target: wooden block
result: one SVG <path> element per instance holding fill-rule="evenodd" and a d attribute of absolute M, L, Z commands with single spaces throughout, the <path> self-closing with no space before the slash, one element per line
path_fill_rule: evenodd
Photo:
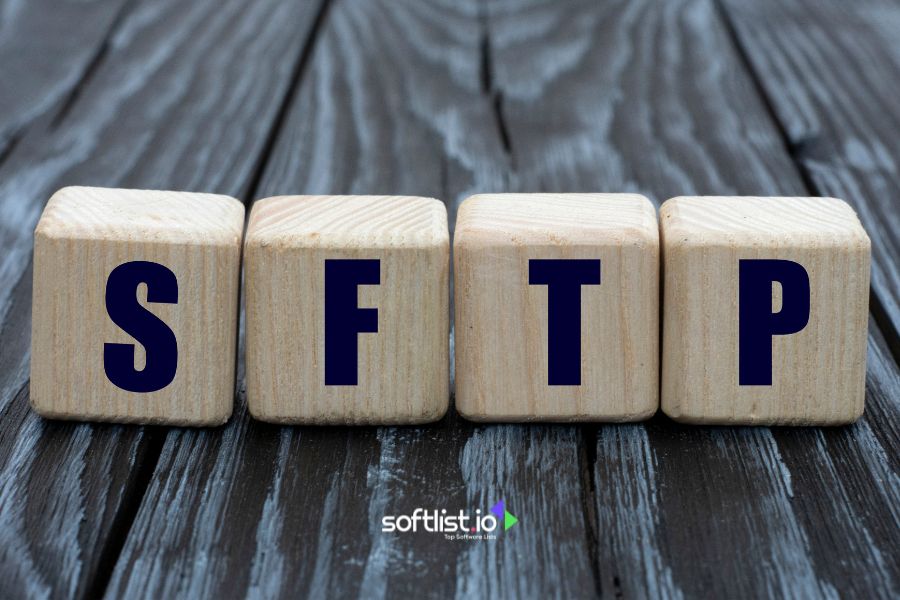
<path fill-rule="evenodd" d="M 70 187 L 58 191 L 49 201 L 35 230 L 31 376 L 30 398 L 34 411 L 51 418 L 187 425 L 214 425 L 226 422 L 233 409 L 241 243 L 245 207 L 232 197 L 176 192 Z"/>
<path fill-rule="evenodd" d="M 842 424 L 854 421 L 863 413 L 871 243 L 852 209 L 844 201 L 828 198 L 686 197 L 669 200 L 661 209 L 665 277 L 662 394 L 662 408 L 671 418 L 688 423 L 754 424 Z"/>
<path fill-rule="evenodd" d="M 658 228 L 654 206 L 643 196 L 624 194 L 501 194 L 472 196 L 462 204 L 457 220 L 454 244 L 456 328 L 456 397 L 458 412 L 470 419 L 482 421 L 633 421 L 648 418 L 658 409 L 659 269 Z"/>
<path fill-rule="evenodd" d="M 449 400 L 449 238 L 446 209 L 438 199 L 393 196 L 285 196 L 257 201 L 252 210 L 245 247 L 245 259 L 248 406 L 255 419 L 280 423 L 357 424 L 423 423 L 438 420 L 445 414 Z"/>

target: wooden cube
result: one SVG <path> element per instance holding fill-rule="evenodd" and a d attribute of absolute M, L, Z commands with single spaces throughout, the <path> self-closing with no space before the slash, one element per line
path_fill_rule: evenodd
<path fill-rule="evenodd" d="M 35 230 L 31 375 L 30 399 L 35 412 L 50 418 L 187 425 L 214 425 L 224 423 L 233 411 L 240 263 L 244 208 L 240 202 L 227 196 L 177 192 L 68 187 L 57 192 L 49 201 Z"/>
<path fill-rule="evenodd" d="M 828 198 L 685 197 L 668 200 L 661 209 L 661 226 L 664 252 L 664 311 L 662 408 L 671 418 L 688 423 L 753 424 L 841 424 L 855 421 L 863 412 L 870 267 L 870 242 L 853 210 L 842 201 Z"/>
<path fill-rule="evenodd" d="M 655 209 L 645 197 L 628 194 L 500 194 L 472 196 L 462 204 L 457 220 L 454 243 L 455 295 L 456 402 L 459 413 L 477 421 L 635 421 L 650 417 L 658 408 L 659 272 L 658 228 Z"/>
<path fill-rule="evenodd" d="M 446 209 L 438 199 L 393 196 L 285 196 L 257 201 L 252 210 L 245 246 L 245 264 L 248 406 L 252 415 L 259 420 L 282 423 L 345 424 L 391 424 L 432 422 L 444 416 L 449 400 L 449 238 Z"/>

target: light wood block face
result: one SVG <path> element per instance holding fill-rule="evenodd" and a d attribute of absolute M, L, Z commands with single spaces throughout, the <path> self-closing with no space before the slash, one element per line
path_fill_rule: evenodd
<path fill-rule="evenodd" d="M 71 187 L 58 191 L 48 203 L 35 231 L 31 375 L 30 397 L 33 408 L 44 417 L 69 419 L 181 425 L 214 425 L 224 423 L 233 411 L 240 263 L 244 205 L 231 197 L 192 193 Z"/>
<path fill-rule="evenodd" d="M 645 197 L 627 194 L 500 194 L 472 196 L 462 204 L 457 219 L 454 242 L 455 298 L 456 405 L 461 415 L 480 421 L 633 421 L 648 418 L 658 409 L 659 269 L 659 241 L 655 209 Z M 551 285 L 540 283 L 562 275 L 568 264 L 577 267 L 564 278 L 586 282 L 577 289 L 558 281 Z"/>
<path fill-rule="evenodd" d="M 669 417 L 688 423 L 746 424 L 842 424 L 854 421 L 863 413 L 870 267 L 870 242 L 852 209 L 841 200 L 827 198 L 687 197 L 671 199 L 663 205 L 660 216 L 664 256 L 664 310 L 662 408 Z"/>
<path fill-rule="evenodd" d="M 423 423 L 438 420 L 445 414 L 449 400 L 449 240 L 446 209 L 440 200 L 393 196 L 288 196 L 260 200 L 253 206 L 245 247 L 245 265 L 248 405 L 254 418 L 278 423 L 366 424 Z"/>

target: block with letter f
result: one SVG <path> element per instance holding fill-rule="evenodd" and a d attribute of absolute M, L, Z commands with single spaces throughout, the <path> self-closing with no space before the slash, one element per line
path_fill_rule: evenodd
<path fill-rule="evenodd" d="M 446 211 L 441 201 L 425 198 L 394 196 L 283 196 L 257 201 L 252 210 L 245 247 L 245 263 L 248 408 L 260 420 L 282 423 L 351 424 L 424 423 L 440 419 L 447 410 L 449 399 L 449 240 Z"/>

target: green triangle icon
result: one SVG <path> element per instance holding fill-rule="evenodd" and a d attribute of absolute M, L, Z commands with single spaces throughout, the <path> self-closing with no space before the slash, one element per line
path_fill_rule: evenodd
<path fill-rule="evenodd" d="M 518 523 L 518 519 L 508 511 L 505 511 L 504 522 L 504 530 L 508 530 L 513 526 Z"/>

